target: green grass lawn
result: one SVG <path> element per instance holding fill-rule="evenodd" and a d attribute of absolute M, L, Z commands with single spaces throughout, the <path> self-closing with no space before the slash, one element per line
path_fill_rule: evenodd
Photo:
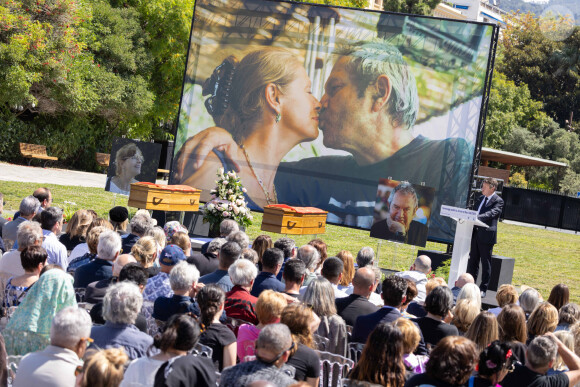
<path fill-rule="evenodd" d="M 566 283 L 570 288 L 572 301 L 580 302 L 580 283 L 576 281 L 580 268 L 580 235 L 571 234 L 500 223 L 499 227 L 498 242 L 494 250 L 495 254 L 516 258 L 513 284 L 536 287 L 547 300 L 551 287 L 560 282 Z M 407 269 L 413 261 L 419 248 L 384 241 L 379 244 L 378 240 L 369 237 L 367 231 L 329 225 L 326 234 L 320 236 L 328 245 L 328 255 L 334 255 L 344 249 L 356 253 L 362 246 L 370 246 L 379 251 L 380 266 L 400 270 Z M 127 198 L 119 195 L 116 196 L 99 188 L 79 187 L 43 184 L 53 191 L 53 205 L 66 208 L 69 213 L 79 208 L 94 209 L 100 216 L 107 217 L 108 211 L 113 205 L 127 205 Z M 34 183 L 6 182 L 0 180 L 0 192 L 4 193 L 5 207 L 5 217 L 17 210 L 22 197 L 29 195 L 41 185 Z M 260 229 L 262 216 L 258 213 L 254 216 L 255 222 L 247 231 L 251 239 L 263 233 Z M 444 251 L 447 246 L 429 241 L 425 249 Z M 300 236 L 295 238 L 298 246 L 310 241 L 314 236 Z M 280 234 L 266 233 L 276 239 Z M 131 207 L 132 212 L 137 210 Z"/>

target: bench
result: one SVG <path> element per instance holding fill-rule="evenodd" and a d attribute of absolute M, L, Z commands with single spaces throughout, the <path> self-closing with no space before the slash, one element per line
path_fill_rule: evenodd
<path fill-rule="evenodd" d="M 24 158 L 28 158 L 28 165 L 30 165 L 32 160 L 35 159 L 45 160 L 44 167 L 46 167 L 46 164 L 50 161 L 55 161 L 59 159 L 53 156 L 49 156 L 47 153 L 46 146 L 42 145 L 22 143 L 20 143 L 20 152 Z"/>
<path fill-rule="evenodd" d="M 167 180 L 168 176 L 170 172 L 170 170 L 166 169 L 158 169 L 157 173 L 160 174 L 162 174 L 162 178 L 163 180 Z"/>

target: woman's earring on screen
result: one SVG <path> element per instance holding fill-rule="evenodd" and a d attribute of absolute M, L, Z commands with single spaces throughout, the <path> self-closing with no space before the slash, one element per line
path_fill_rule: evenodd
<path fill-rule="evenodd" d="M 278 113 L 275 118 L 275 122 L 278 123 L 279 123 L 279 122 L 281 119 L 281 113 Z"/>

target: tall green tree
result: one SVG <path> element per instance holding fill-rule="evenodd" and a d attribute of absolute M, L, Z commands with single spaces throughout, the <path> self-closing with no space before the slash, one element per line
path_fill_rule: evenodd
<path fill-rule="evenodd" d="M 411 14 L 424 15 L 432 15 L 434 8 L 442 1 L 436 0 L 383 0 L 383 9 L 387 11 Z"/>
<path fill-rule="evenodd" d="M 508 23 L 500 41 L 500 47 L 503 54 L 497 62 L 497 69 L 518 85 L 525 83 L 529 88 L 532 97 L 537 100 L 543 102 L 546 112 L 553 117 L 562 125 L 573 116 L 580 114 L 580 79 L 578 50 L 580 49 L 580 27 L 575 27 L 572 35 L 563 41 L 557 41 L 550 38 L 550 30 L 559 28 L 557 24 L 549 24 L 530 14 L 518 14 L 508 18 Z"/>
<path fill-rule="evenodd" d="M 176 119 L 180 99 L 189 41 L 190 30 L 193 16 L 194 0 L 177 1 L 173 0 L 141 0 L 135 2 L 135 9 L 139 12 L 144 34 L 148 35 L 147 49 L 151 59 L 151 71 L 149 81 L 149 87 L 156 95 L 155 103 L 148 115 L 148 120 L 158 132 L 155 137 L 167 137 L 167 133 L 162 130 L 160 124 L 164 122 L 172 122 Z"/>
<path fill-rule="evenodd" d="M 368 6 L 369 0 L 299 0 L 299 2 L 304 2 L 316 4 L 322 4 L 334 6 L 341 6 L 355 8 L 364 8 Z"/>
<path fill-rule="evenodd" d="M 490 147 L 497 149 L 504 149 L 504 145 L 512 130 L 519 127 L 527 130 L 532 135 L 542 138 L 546 135 L 550 134 L 554 129 L 559 128 L 557 124 L 543 112 L 543 103 L 532 98 L 529 90 L 526 84 L 522 83 L 518 86 L 512 81 L 507 79 L 505 75 L 496 71 L 492 81 L 484 139 L 484 145 Z"/>
<path fill-rule="evenodd" d="M 5 155 L 15 155 L 18 142 L 37 142 L 47 145 L 52 153 L 67 161 L 67 164 L 87 168 L 94 166 L 94 150 L 108 151 L 112 136 L 134 133 L 139 137 L 147 136 L 151 129 L 144 119 L 153 106 L 155 95 L 149 88 L 149 74 L 153 71 L 147 50 L 147 35 L 142 33 L 140 13 L 130 7 L 113 8 L 108 2 L 85 0 L 8 0 L 0 4 L 0 143 Z"/>

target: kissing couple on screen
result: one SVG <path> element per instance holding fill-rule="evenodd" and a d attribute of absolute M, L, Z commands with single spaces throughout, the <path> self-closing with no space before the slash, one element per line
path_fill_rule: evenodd
<path fill-rule="evenodd" d="M 258 86 L 256 74 L 272 65 L 262 60 L 247 64 L 252 68 L 242 72 L 238 66 L 231 79 L 231 95 L 224 96 L 228 110 L 232 113 L 227 120 L 216 120 L 217 127 L 207 129 L 190 138 L 181 149 L 174 170 L 181 182 L 202 186 L 198 177 L 205 176 L 212 183 L 215 179 L 216 164 L 207 162 L 223 157 L 231 169 L 239 170 L 250 197 L 260 207 L 269 202 L 314 206 L 329 211 L 329 222 L 364 228 L 371 228 L 378 180 L 387 177 L 433 187 L 443 194 L 435 198 L 434 209 L 442 204 L 465 203 L 472 157 L 471 149 L 463 138 L 431 140 L 421 136 L 413 137 L 412 130 L 419 112 L 419 99 L 415 77 L 399 50 L 385 40 L 377 39 L 353 43 L 336 51 L 337 59 L 325 84 L 325 91 L 319 105 L 310 91 L 310 82 L 303 67 L 290 53 L 282 59 L 282 49 L 264 49 L 247 55 L 242 62 L 252 55 L 274 50 L 294 80 L 281 85 L 274 81 Z M 324 132 L 323 143 L 326 147 L 350 152 L 351 156 L 327 156 L 313 157 L 294 162 L 281 162 L 286 153 L 300 142 L 312 140 L 318 136 L 318 127 Z M 254 88 L 259 88 L 252 109 L 240 106 L 240 101 L 249 101 Z M 262 126 L 264 130 L 254 137 L 255 144 L 246 140 Z M 252 187 L 252 180 L 257 181 L 256 174 L 261 177 L 264 189 L 258 183 Z M 285 71 L 280 65 L 275 65 L 281 80 Z M 239 88 L 240 82 L 249 83 L 253 87 Z M 453 178 L 443 180 L 444 174 Z M 297 88 L 290 90 L 293 81 Z"/>
<path fill-rule="evenodd" d="M 240 62 L 233 56 L 226 58 L 214 71 L 210 78 L 205 81 L 203 87 L 203 95 L 210 95 L 205 102 L 206 108 L 218 126 L 227 130 L 226 136 L 231 142 L 231 147 L 236 149 L 233 160 L 216 147 L 212 147 L 201 168 L 190 169 L 188 164 L 181 183 L 204 188 L 212 186 L 215 179 L 216 171 L 221 165 L 226 171 L 238 170 L 240 179 L 247 191 L 248 208 L 257 209 L 278 202 L 274 181 L 277 168 L 283 158 L 293 147 L 302 142 L 314 140 L 318 137 L 318 124 L 320 103 L 311 92 L 311 82 L 304 68 L 292 53 L 286 50 L 277 48 L 266 48 L 249 53 Z M 225 131 L 217 128 L 213 128 L 217 134 Z"/>

